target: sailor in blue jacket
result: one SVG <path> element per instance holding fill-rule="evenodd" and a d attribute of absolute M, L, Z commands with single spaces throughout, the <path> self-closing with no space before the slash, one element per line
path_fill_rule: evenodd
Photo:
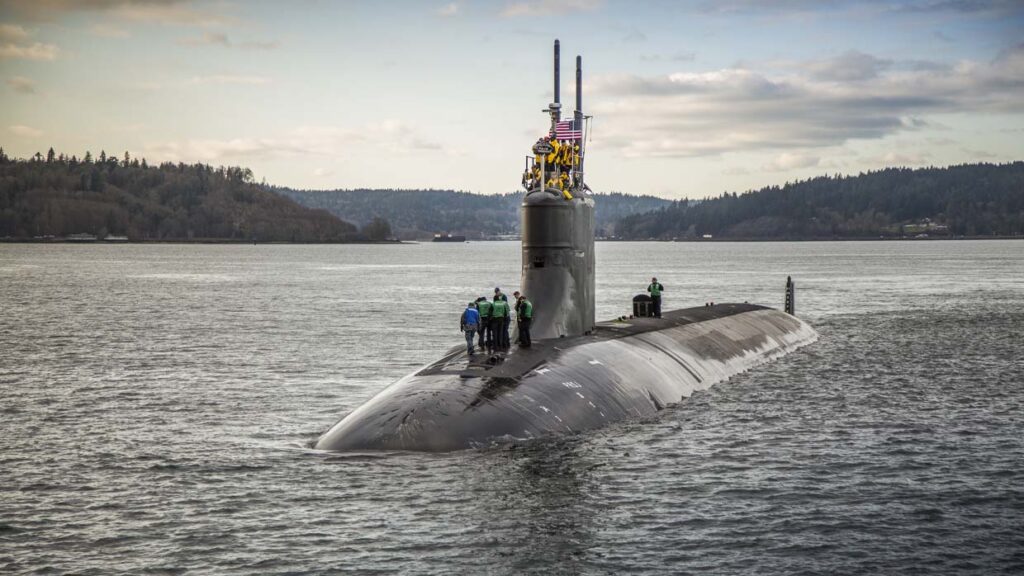
<path fill-rule="evenodd" d="M 469 302 L 466 309 L 461 316 L 460 325 L 460 330 L 464 332 L 467 344 L 467 353 L 471 356 L 474 352 L 474 348 L 473 343 L 476 331 L 479 329 L 481 320 L 480 315 L 474 302 Z"/>

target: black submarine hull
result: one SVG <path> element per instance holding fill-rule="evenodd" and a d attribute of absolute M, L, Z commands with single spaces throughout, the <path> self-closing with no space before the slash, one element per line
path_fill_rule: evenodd
<path fill-rule="evenodd" d="M 495 357 L 480 354 L 470 357 L 461 346 L 436 362 L 392 384 L 337 423 L 314 443 L 317 449 L 336 451 L 396 450 L 451 451 L 594 429 L 618 421 L 649 416 L 729 377 L 816 341 L 817 333 L 804 321 L 778 310 L 750 304 L 723 304 L 668 312 L 661 319 L 643 318 L 597 324 L 591 334 L 536 342 L 532 348 L 516 349 Z"/>

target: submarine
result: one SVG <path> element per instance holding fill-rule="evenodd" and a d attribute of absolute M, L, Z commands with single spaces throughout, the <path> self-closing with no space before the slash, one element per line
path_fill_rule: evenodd
<path fill-rule="evenodd" d="M 534 144 L 522 179 L 526 190 L 521 207 L 521 290 L 533 303 L 532 345 L 492 354 L 468 354 L 464 344 L 451 349 L 442 358 L 394 382 L 336 423 L 312 445 L 316 449 L 331 451 L 455 451 L 587 431 L 628 419 L 649 417 L 699 391 L 814 342 L 819 337 L 812 327 L 794 315 L 794 284 L 787 280 L 785 311 L 747 303 L 723 304 L 668 311 L 659 318 L 640 316 L 595 322 L 594 198 L 584 179 L 587 116 L 582 111 L 582 59 L 577 55 L 575 105 L 570 121 L 562 119 L 559 89 L 559 40 L 554 41 L 554 100 L 544 111 L 550 118 L 549 133 Z"/>

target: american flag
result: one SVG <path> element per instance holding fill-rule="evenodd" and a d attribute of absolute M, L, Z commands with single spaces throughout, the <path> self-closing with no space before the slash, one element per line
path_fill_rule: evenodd
<path fill-rule="evenodd" d="M 577 125 L 574 120 L 569 120 L 559 121 L 556 125 L 556 138 L 559 140 L 573 140 L 582 139 L 582 130 L 581 126 Z"/>

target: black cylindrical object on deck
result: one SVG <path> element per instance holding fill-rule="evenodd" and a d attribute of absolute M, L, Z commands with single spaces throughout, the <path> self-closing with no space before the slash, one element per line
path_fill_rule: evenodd
<path fill-rule="evenodd" d="M 651 297 L 647 294 L 639 294 L 633 298 L 633 317 L 653 317 L 653 302 Z"/>

